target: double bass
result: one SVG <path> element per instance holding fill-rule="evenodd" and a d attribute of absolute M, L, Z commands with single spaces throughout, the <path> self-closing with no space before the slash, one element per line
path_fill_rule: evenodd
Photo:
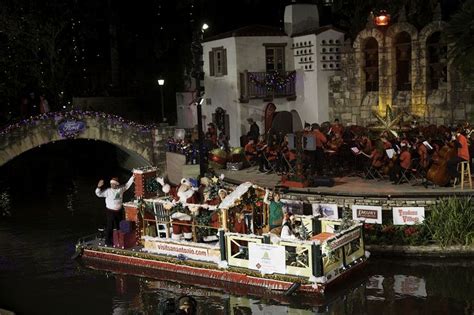
<path fill-rule="evenodd" d="M 439 186 L 444 186 L 448 184 L 450 180 L 450 177 L 447 171 L 447 162 L 451 159 L 457 156 L 457 150 L 452 142 L 446 144 L 437 152 L 437 156 L 433 158 L 433 163 L 427 173 L 426 178 L 429 181 Z"/>

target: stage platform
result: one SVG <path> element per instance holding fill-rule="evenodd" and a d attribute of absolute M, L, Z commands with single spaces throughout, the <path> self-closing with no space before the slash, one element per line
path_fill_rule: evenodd
<path fill-rule="evenodd" d="M 465 183 L 462 191 L 459 185 L 455 188 L 451 187 L 423 186 L 420 180 L 410 183 L 404 183 L 397 185 L 392 184 L 388 179 L 365 179 L 361 177 L 353 176 L 345 177 L 334 177 L 335 183 L 334 187 L 321 187 L 289 188 L 288 193 L 311 195 L 370 198 L 408 198 L 412 199 L 425 198 L 435 199 L 446 196 L 455 195 L 473 195 L 474 189 L 469 189 L 469 185 Z M 258 171 L 258 167 L 253 167 L 237 171 L 223 170 L 217 170 L 217 173 L 221 173 L 225 175 L 227 183 L 238 184 L 248 181 L 252 182 L 260 186 L 272 189 L 281 186 L 281 177 L 273 173 L 265 174 Z"/>

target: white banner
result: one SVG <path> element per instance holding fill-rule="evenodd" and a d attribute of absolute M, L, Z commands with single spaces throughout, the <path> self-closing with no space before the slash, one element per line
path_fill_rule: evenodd
<path fill-rule="evenodd" d="M 312 204 L 312 211 L 314 216 L 319 215 L 321 215 L 321 217 L 333 219 L 338 219 L 338 205 L 336 204 Z"/>
<path fill-rule="evenodd" d="M 425 207 L 393 207 L 393 223 L 396 225 L 410 225 L 419 224 L 424 221 L 425 213 Z"/>
<path fill-rule="evenodd" d="M 156 253 L 173 256 L 182 256 L 187 258 L 196 260 L 200 261 L 219 262 L 220 260 L 219 251 L 215 250 L 210 250 L 205 248 L 189 245 L 189 246 L 167 242 L 161 242 L 148 239 L 145 239 L 145 246 L 144 251 Z"/>
<path fill-rule="evenodd" d="M 418 297 L 427 297 L 426 287 L 426 283 L 424 279 L 412 276 L 400 275 L 394 275 L 394 283 L 393 287 L 395 293 L 402 295 L 408 295 Z"/>
<path fill-rule="evenodd" d="M 366 222 L 364 223 L 375 223 L 382 224 L 382 207 L 380 206 L 368 206 L 356 205 L 352 205 L 352 208 L 353 220 L 364 221 Z"/>
<path fill-rule="evenodd" d="M 271 274 L 276 273 L 285 274 L 286 270 L 285 259 L 285 247 L 281 246 L 266 244 L 249 243 L 249 268 L 257 270 L 264 274 Z"/>

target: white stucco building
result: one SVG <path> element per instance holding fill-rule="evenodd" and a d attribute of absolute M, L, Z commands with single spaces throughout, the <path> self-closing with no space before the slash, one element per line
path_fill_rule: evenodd
<path fill-rule="evenodd" d="M 231 146 L 240 146 L 240 137 L 248 132 L 249 128 L 246 118 L 252 118 L 259 124 L 261 133 L 270 127 L 265 118 L 266 111 L 273 112 L 272 107 L 278 112 L 293 111 L 292 115 L 288 116 L 294 128 L 300 128 L 303 122 L 323 122 L 329 119 L 328 81 L 330 77 L 340 70 L 340 54 L 344 40 L 344 33 L 330 26 L 320 27 L 317 5 L 305 4 L 290 4 L 284 11 L 285 31 L 270 27 L 257 25 L 248 26 L 203 40 L 204 81 L 205 93 L 202 106 L 203 126 L 212 121 L 218 108 L 224 109 L 228 118 L 223 129 L 230 137 Z M 186 108 L 186 102 L 178 106 L 178 115 L 189 115 L 196 112 L 191 108 Z M 181 127 L 191 127 L 196 122 L 181 118 L 177 119 Z"/>

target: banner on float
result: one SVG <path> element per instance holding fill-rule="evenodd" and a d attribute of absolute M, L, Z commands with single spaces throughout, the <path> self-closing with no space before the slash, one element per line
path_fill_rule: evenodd
<path fill-rule="evenodd" d="M 382 224 L 382 207 L 380 206 L 374 206 L 356 205 L 352 205 L 352 208 L 353 220 L 363 221 L 366 223 L 373 223 Z"/>
<path fill-rule="evenodd" d="M 285 274 L 286 270 L 285 259 L 285 247 L 281 246 L 265 244 L 249 243 L 249 268 L 257 270 L 264 274 L 271 274 L 276 273 Z"/>
<path fill-rule="evenodd" d="M 321 204 L 315 203 L 317 204 L 312 204 L 312 212 L 314 216 L 319 215 L 322 217 L 332 219 L 338 219 L 338 205 L 336 204 Z"/>
<path fill-rule="evenodd" d="M 283 211 L 286 213 L 290 213 L 299 215 L 303 215 L 304 214 L 303 209 L 303 202 L 301 201 L 295 200 L 281 199 L 280 201 L 282 202 L 283 206 Z"/>
<path fill-rule="evenodd" d="M 422 223 L 424 221 L 425 213 L 425 207 L 393 207 L 393 223 L 396 225 L 413 225 Z"/>
<path fill-rule="evenodd" d="M 393 289 L 394 287 L 394 292 L 400 295 L 407 295 L 417 297 L 427 297 L 426 287 L 426 283 L 424 279 L 413 276 L 399 275 L 394 275 L 394 282 Z"/>

